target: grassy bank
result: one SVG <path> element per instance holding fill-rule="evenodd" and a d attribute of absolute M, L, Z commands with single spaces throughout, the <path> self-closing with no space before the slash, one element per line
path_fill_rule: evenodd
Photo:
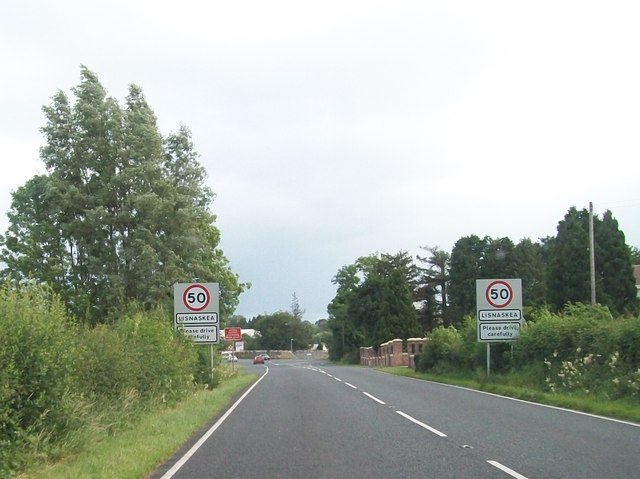
<path fill-rule="evenodd" d="M 18 479 L 66 479 L 71 477 L 88 478 L 139 479 L 145 477 L 171 456 L 183 443 L 211 419 L 228 406 L 237 394 L 257 379 L 255 375 L 239 374 L 225 380 L 215 389 L 211 391 L 202 390 L 190 396 L 174 407 L 149 412 L 142 415 L 139 421 L 114 434 L 110 434 L 103 429 L 87 432 L 84 444 L 74 455 L 66 457 L 60 462 L 33 469 L 19 476 Z"/>
<path fill-rule="evenodd" d="M 627 420 L 640 423 L 640 404 L 631 400 L 609 400 L 591 395 L 576 393 L 569 394 L 565 393 L 550 393 L 527 387 L 509 385 L 509 379 L 503 376 L 498 376 L 480 381 L 464 377 L 436 375 L 422 372 L 417 372 L 412 369 L 404 367 L 386 367 L 377 369 L 383 372 L 424 380 L 464 387 L 528 401 L 590 413 L 623 420 Z"/>

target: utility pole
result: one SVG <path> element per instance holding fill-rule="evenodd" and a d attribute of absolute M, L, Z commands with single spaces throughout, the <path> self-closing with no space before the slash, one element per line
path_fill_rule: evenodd
<path fill-rule="evenodd" d="M 590 244 L 589 248 L 590 252 L 590 273 L 591 295 L 591 304 L 594 305 L 596 304 L 596 298 L 595 275 L 595 264 L 594 241 L 594 236 L 593 213 L 593 206 L 592 202 L 589 202 L 589 240 Z"/>

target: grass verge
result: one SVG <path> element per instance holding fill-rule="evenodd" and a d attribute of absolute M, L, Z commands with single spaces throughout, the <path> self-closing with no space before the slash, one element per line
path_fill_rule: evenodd
<path fill-rule="evenodd" d="M 72 477 L 87 478 L 139 479 L 147 476 L 174 453 L 190 437 L 227 406 L 236 395 L 256 380 L 256 375 L 241 374 L 226 379 L 215 389 L 198 391 L 174 407 L 149 412 L 142 415 L 139 421 L 114 435 L 109 435 L 103 431 L 90 432 L 84 446 L 76 454 L 56 463 L 21 474 L 17 479 L 67 479 Z"/>
<path fill-rule="evenodd" d="M 382 372 L 447 384 L 488 392 L 500 395 L 553 406 L 624 420 L 627 420 L 640 423 L 640 405 L 636 402 L 625 400 L 608 400 L 588 395 L 574 394 L 550 393 L 529 388 L 499 383 L 500 379 L 493 380 L 489 378 L 479 381 L 463 377 L 437 375 L 415 371 L 406 367 L 386 367 L 377 369 Z"/>

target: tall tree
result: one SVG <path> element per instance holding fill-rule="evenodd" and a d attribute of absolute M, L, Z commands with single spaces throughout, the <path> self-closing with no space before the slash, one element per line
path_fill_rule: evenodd
<path fill-rule="evenodd" d="M 546 265 L 543 254 L 543 246 L 538 243 L 534 243 L 528 238 L 520 241 L 515 247 L 513 251 L 514 269 L 514 273 L 513 277 L 522 279 L 522 285 L 523 305 L 528 306 L 536 306 L 540 307 L 546 304 L 547 289 L 546 286 Z"/>
<path fill-rule="evenodd" d="M 591 292 L 589 248 L 589 213 L 586 209 L 578 210 L 573 206 L 558 225 L 558 235 L 550 242 L 549 269 L 549 301 L 557 310 L 570 302 L 590 302 Z M 637 301 L 632 266 L 631 252 L 625 241 L 624 234 L 619 230 L 618 225 L 611 212 L 607 210 L 601 220 L 594 215 L 594 249 L 596 281 L 596 302 L 607 306 L 616 313 L 637 307 Z"/>
<path fill-rule="evenodd" d="M 452 325 L 459 325 L 465 315 L 474 313 L 476 308 L 475 285 L 475 280 L 483 278 L 483 259 L 489 238 L 482 239 L 475 235 L 471 235 L 460 239 L 456 242 L 451 253 L 450 268 L 449 301 L 451 312 L 450 319 Z"/>
<path fill-rule="evenodd" d="M 361 282 L 361 275 L 359 266 L 356 264 L 342 266 L 331 281 L 336 287 L 336 294 L 327 307 L 328 315 L 328 326 L 331 332 L 331 343 L 329 349 L 330 358 L 334 360 L 340 359 L 348 353 L 357 350 L 359 347 L 364 345 L 364 336 L 349 314 L 348 308 L 354 297 Z"/>
<path fill-rule="evenodd" d="M 502 238 L 494 239 L 487 237 L 485 239 L 484 249 L 481 260 L 481 269 L 480 273 L 482 278 L 513 278 L 515 275 L 515 268 L 513 252 L 514 252 L 514 245 L 510 238 Z"/>
<path fill-rule="evenodd" d="M 548 277 L 548 285 L 549 303 L 557 310 L 562 309 L 567 302 L 589 302 L 590 294 L 589 240 L 588 231 L 588 214 L 586 210 L 578 211 L 575 207 L 571 207 L 563 220 L 559 222 L 555 239 L 550 243 L 551 247 L 548 266 L 549 270 Z"/>
<path fill-rule="evenodd" d="M 42 129 L 47 144 L 40 150 L 48 174 L 32 178 L 14 193 L 9 214 L 10 226 L 2 241 L 1 259 L 8 265 L 3 275 L 16 278 L 32 277 L 50 283 L 63 297 L 72 313 L 93 322 L 106 320 L 131 300 L 150 307 L 159 303 L 171 304 L 172 286 L 174 282 L 209 281 L 219 283 L 221 292 L 221 315 L 231 314 L 245 285 L 240 283 L 218 246 L 220 235 L 209 208 L 215 195 L 204 185 L 205 171 L 198 163 L 188 130 L 184 127 L 164 139 L 159 132 L 156 117 L 138 86 L 130 85 L 124 110 L 108 95 L 94 73 L 82 66 L 80 84 L 72 90 L 76 100 L 73 105 L 62 91 L 53 96 L 51 105 L 43 107 L 47 123 Z"/>
<path fill-rule="evenodd" d="M 421 303 L 420 314 L 421 324 L 424 330 L 430 330 L 444 322 L 448 312 L 447 285 L 449 278 L 449 271 L 450 254 L 437 247 L 420 247 L 431 254 L 425 257 L 417 256 L 418 261 L 426 264 L 426 267 L 421 269 L 421 278 L 418 286 L 415 291 L 415 299 Z"/>
<path fill-rule="evenodd" d="M 627 310 L 633 310 L 637 305 L 637 295 L 630 248 L 626 245 L 624 234 L 619 230 L 618 223 L 610 211 L 606 211 L 601 221 L 595 221 L 594 228 L 594 236 L 597 247 L 595 251 L 597 279 L 596 297 L 599 303 L 606 305 L 615 313 L 621 313 Z"/>

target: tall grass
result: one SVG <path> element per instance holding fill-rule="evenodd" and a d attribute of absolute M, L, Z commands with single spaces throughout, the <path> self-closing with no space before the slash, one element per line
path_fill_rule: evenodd
<path fill-rule="evenodd" d="M 138 420 L 121 430 L 116 434 L 110 434 L 100 428 L 85 429 L 85 441 L 82 447 L 64 460 L 47 466 L 36 467 L 20 475 L 17 479 L 51 479 L 88 478 L 139 479 L 147 476 L 174 453 L 184 442 L 224 408 L 237 393 L 255 380 L 255 375 L 239 374 L 222 367 L 226 378 L 216 390 L 202 389 L 193 392 L 171 407 L 152 408 L 139 416 Z"/>

